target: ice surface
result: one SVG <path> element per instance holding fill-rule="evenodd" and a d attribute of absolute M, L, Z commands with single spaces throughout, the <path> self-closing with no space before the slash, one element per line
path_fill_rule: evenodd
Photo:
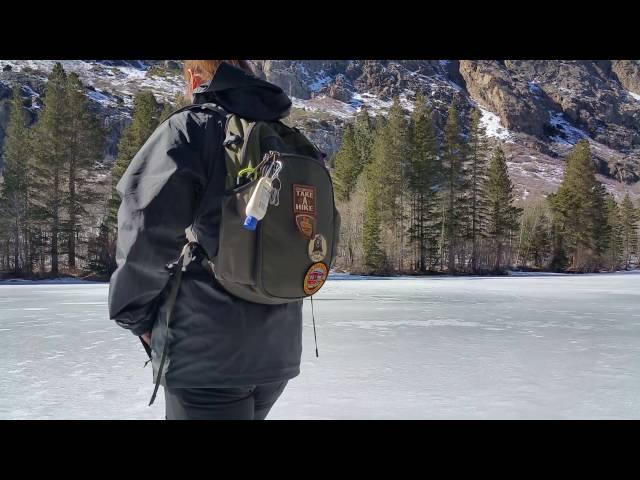
<path fill-rule="evenodd" d="M 305 301 L 304 348 L 300 377 L 293 379 L 272 411 L 270 419 L 389 419 L 640 418 L 640 274 L 560 275 L 517 274 L 510 277 L 446 277 L 386 279 L 335 275 L 314 299 L 320 357 L 315 358 L 309 302 Z M 146 357 L 139 340 L 107 318 L 107 284 L 61 284 L 0 285 L 0 419 L 163 419 L 162 394 L 152 407 L 146 407 L 152 390 L 151 367 L 142 368 Z"/>
<path fill-rule="evenodd" d="M 0 280 L 0 286 L 5 285 L 41 285 L 74 284 L 89 284 L 104 283 L 102 282 L 98 282 L 67 277 L 65 278 L 48 279 L 38 280 L 15 279 L 5 280 Z"/>
<path fill-rule="evenodd" d="M 640 95 L 636 93 L 629 91 L 628 90 L 629 95 L 633 98 L 638 101 L 640 101 Z"/>

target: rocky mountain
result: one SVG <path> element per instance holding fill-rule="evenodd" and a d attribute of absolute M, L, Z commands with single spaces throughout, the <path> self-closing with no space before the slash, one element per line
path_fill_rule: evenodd
<path fill-rule="evenodd" d="M 396 94 L 409 114 L 417 92 L 423 92 L 437 114 L 436 123 L 440 130 L 444 124 L 448 106 L 455 100 L 464 125 L 468 125 L 470 111 L 476 107 L 481 110 L 483 122 L 493 143 L 502 145 L 509 159 L 509 168 L 521 199 L 542 196 L 554 191 L 562 178 L 564 154 L 582 137 L 590 142 L 601 180 L 618 198 L 627 190 L 635 197 L 640 196 L 640 60 L 563 61 L 559 60 L 401 60 L 254 60 L 258 75 L 282 87 L 293 100 L 293 108 L 286 122 L 298 125 L 324 150 L 331 153 L 338 149 L 342 128 L 364 107 L 373 115 L 384 115 Z M 77 72 L 87 87 L 87 93 L 93 105 L 111 131 L 104 161 L 105 173 L 116 153 L 117 139 L 130 118 L 133 95 L 138 88 L 151 88 L 162 102 L 173 98 L 183 87 L 179 61 L 127 61 L 67 60 L 62 62 L 66 70 Z M 40 97 L 53 61 L 16 61 L 0 60 L 0 145 L 7 119 L 7 104 L 13 84 L 21 84 L 26 106 L 34 119 L 42 103 Z"/>

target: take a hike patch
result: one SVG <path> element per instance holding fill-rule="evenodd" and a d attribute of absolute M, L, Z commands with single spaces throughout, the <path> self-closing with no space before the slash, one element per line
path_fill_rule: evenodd
<path fill-rule="evenodd" d="M 293 184 L 293 206 L 295 215 L 304 214 L 314 217 L 316 216 L 316 188 L 313 186 Z"/>
<path fill-rule="evenodd" d="M 296 214 L 295 217 L 296 225 L 298 229 L 306 238 L 311 239 L 313 235 L 315 228 L 315 219 L 313 216 L 306 214 Z"/>
<path fill-rule="evenodd" d="M 323 262 L 319 262 L 313 264 L 307 271 L 304 278 L 303 288 L 306 295 L 312 295 L 318 291 L 322 286 L 327 278 L 328 272 L 328 268 Z"/>
<path fill-rule="evenodd" d="M 306 239 L 311 239 L 314 233 L 315 229 L 316 203 L 316 190 L 314 186 L 293 184 L 293 211 L 297 228 Z"/>
<path fill-rule="evenodd" d="M 316 234 L 310 241 L 308 245 L 308 253 L 311 260 L 315 262 L 319 262 L 325 259 L 327 252 L 327 244 L 326 240 L 324 236 L 320 234 Z"/>

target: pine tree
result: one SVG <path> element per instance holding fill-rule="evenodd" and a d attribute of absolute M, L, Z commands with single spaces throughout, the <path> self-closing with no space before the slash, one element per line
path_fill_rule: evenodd
<path fill-rule="evenodd" d="M 49 76 L 44 94 L 44 106 L 34 130 L 32 149 L 36 159 L 36 177 L 38 181 L 37 189 L 38 195 L 37 200 L 41 216 L 49 235 L 50 239 L 51 274 L 55 276 L 59 274 L 59 245 L 63 207 L 63 188 L 65 177 L 64 167 L 67 159 L 68 150 L 67 145 L 69 134 L 68 110 L 66 89 L 67 75 L 60 63 L 56 63 Z"/>
<path fill-rule="evenodd" d="M 108 211 L 106 221 L 108 227 L 114 236 L 117 225 L 117 214 L 120 204 L 120 198 L 115 188 L 134 156 L 158 126 L 161 113 L 161 106 L 156 100 L 152 92 L 145 90 L 141 90 L 135 95 L 131 122 L 124 130 L 118 146 L 118 154 L 112 169 L 112 190 L 108 205 Z"/>
<path fill-rule="evenodd" d="M 340 257 L 336 263 L 336 268 L 343 268 L 352 269 L 356 260 L 362 259 L 363 228 L 366 203 L 366 187 L 367 181 L 361 172 L 370 163 L 373 138 L 373 122 L 364 108 L 357 116 L 355 122 L 346 126 L 340 148 L 336 155 L 332 156 L 331 166 L 338 205 L 342 218 L 340 238 Z"/>
<path fill-rule="evenodd" d="M 371 168 L 367 168 L 366 175 L 367 183 L 367 187 L 365 211 L 365 219 L 363 227 L 363 255 L 364 265 L 368 272 L 376 273 L 383 270 L 386 262 L 385 254 L 381 246 L 380 230 L 381 224 L 379 212 L 381 200 L 375 188 L 379 181 L 376 172 Z"/>
<path fill-rule="evenodd" d="M 516 229 L 518 224 L 518 218 L 522 210 L 514 206 L 513 186 L 510 179 L 503 149 L 497 148 L 494 153 L 490 162 L 487 182 L 488 226 L 488 235 L 493 240 L 495 247 L 495 259 L 494 268 L 496 272 L 501 270 L 503 252 L 505 243 Z"/>
<path fill-rule="evenodd" d="M 348 201 L 357 181 L 361 166 L 361 162 L 356 145 L 354 137 L 354 128 L 352 124 L 347 124 L 344 130 L 341 145 L 334 158 L 334 168 L 333 175 L 336 198 L 342 202 Z"/>
<path fill-rule="evenodd" d="M 92 194 L 86 187 L 81 172 L 91 166 L 95 161 L 99 160 L 104 146 L 105 132 L 101 126 L 99 120 L 89 109 L 88 100 L 84 92 L 84 88 L 77 74 L 71 72 L 67 79 L 67 104 L 69 119 L 69 133 L 67 145 L 68 190 L 65 203 L 68 211 L 68 221 L 65 227 L 68 243 L 68 265 L 71 270 L 76 270 L 76 239 L 80 231 L 80 219 L 88 214 L 85 206 L 91 202 Z"/>
<path fill-rule="evenodd" d="M 31 272 L 31 264 L 28 250 L 29 246 L 28 241 L 30 210 L 29 190 L 31 157 L 29 149 L 29 131 L 26 125 L 27 120 L 19 87 L 14 87 L 10 109 L 10 115 L 6 133 L 6 140 L 4 146 L 4 170 L 3 175 L 4 181 L 0 189 L 1 212 L 7 233 L 11 232 L 13 244 L 13 271 L 17 273 L 25 269 Z"/>
<path fill-rule="evenodd" d="M 523 210 L 522 215 L 520 216 L 518 257 L 522 265 L 527 266 L 531 261 L 538 270 L 546 265 L 550 255 L 552 247 L 551 228 L 547 203 L 543 201 L 539 201 L 532 204 L 527 204 Z"/>
<path fill-rule="evenodd" d="M 539 268 L 543 268 L 546 260 L 550 255 L 552 247 L 552 242 L 549 218 L 543 214 L 540 217 L 533 230 L 531 256 L 535 267 Z"/>
<path fill-rule="evenodd" d="M 615 271 L 620 268 L 623 255 L 622 227 L 621 222 L 620 208 L 612 195 L 608 195 L 606 201 L 605 205 L 607 217 L 607 228 L 606 243 L 605 262 L 609 270 Z"/>
<path fill-rule="evenodd" d="M 360 113 L 356 117 L 354 125 L 354 140 L 360 163 L 359 167 L 356 172 L 357 177 L 362 171 L 371 161 L 371 152 L 373 143 L 374 127 L 371 118 L 368 113 L 367 109 L 363 107 Z"/>
<path fill-rule="evenodd" d="M 375 138 L 371 151 L 371 162 L 369 166 L 375 173 L 367 183 L 369 189 L 373 189 L 379 197 L 378 205 L 381 236 L 381 241 L 390 267 L 401 268 L 402 224 L 403 210 L 402 198 L 403 166 L 406 161 L 407 137 L 407 126 L 398 100 L 396 97 L 387 119 L 379 118 L 375 131 Z"/>
<path fill-rule="evenodd" d="M 158 126 L 162 107 L 157 101 L 152 92 L 147 90 L 141 90 L 135 96 L 131 122 L 125 129 L 118 145 L 118 154 L 112 172 L 112 182 L 114 186 L 116 185 L 126 170 L 131 160 L 146 141 Z"/>
<path fill-rule="evenodd" d="M 620 220 L 623 260 L 625 270 L 629 268 L 632 256 L 637 253 L 638 236 L 637 231 L 638 225 L 638 214 L 628 193 L 627 192 L 620 206 Z"/>
<path fill-rule="evenodd" d="M 562 243 L 569 260 L 569 269 L 574 270 L 594 270 L 597 266 L 602 250 L 602 225 L 606 224 L 604 205 L 603 187 L 597 180 L 595 176 L 595 168 L 592 160 L 588 142 L 581 139 L 566 158 L 566 168 L 562 183 L 555 195 L 551 199 L 557 235 L 562 237 Z"/>
<path fill-rule="evenodd" d="M 176 110 L 175 105 L 169 102 L 165 102 L 167 103 L 162 104 L 162 109 L 161 111 L 158 119 L 159 123 L 161 123 L 165 120 L 170 117 L 172 113 Z"/>
<path fill-rule="evenodd" d="M 388 211 L 391 215 L 391 220 L 389 224 L 390 230 L 393 237 L 393 257 L 399 271 L 403 270 L 404 251 L 403 253 L 404 241 L 405 200 L 404 190 L 408 152 L 408 125 L 401 107 L 398 97 L 394 97 L 393 104 L 389 111 L 387 126 L 387 137 L 388 143 L 386 147 L 384 168 L 380 180 L 381 185 L 388 184 L 390 207 Z"/>
<path fill-rule="evenodd" d="M 564 243 L 564 237 L 562 234 L 562 228 L 556 215 L 554 216 L 551 223 L 551 229 L 552 249 L 551 260 L 549 266 L 550 270 L 557 272 L 561 272 L 566 270 L 569 263 L 569 260 L 566 247 Z M 552 209 L 556 199 L 555 194 L 551 194 L 548 198 L 549 203 Z"/>
<path fill-rule="evenodd" d="M 88 241 L 88 268 L 92 271 L 105 276 L 109 275 L 118 267 L 114 259 L 110 252 L 115 249 L 115 245 L 111 245 L 116 241 L 111 234 L 110 236 L 109 228 L 103 221 L 98 228 L 98 233 Z"/>
<path fill-rule="evenodd" d="M 11 234 L 11 219 L 5 215 L 4 211 L 0 208 L 0 272 L 6 271 L 10 271 L 10 261 L 9 257 L 10 253 L 10 246 L 8 245 Z M 0 201 L 2 201 L 1 197 Z"/>
<path fill-rule="evenodd" d="M 169 117 L 175 111 L 191 104 L 186 95 L 180 92 L 176 94 L 173 98 L 165 102 L 162 107 L 162 110 L 159 117 L 159 123 L 161 123 Z"/>
<path fill-rule="evenodd" d="M 592 217 L 593 215 L 595 241 L 596 249 L 596 257 L 593 268 L 599 268 L 606 254 L 608 246 L 609 228 L 607 220 L 607 199 L 609 195 L 602 183 L 597 182 L 594 188 L 594 203 Z"/>
<path fill-rule="evenodd" d="M 479 237 L 485 233 L 484 230 L 486 215 L 486 201 L 484 193 L 485 189 L 487 165 L 487 142 L 485 129 L 481 122 L 481 115 L 479 109 L 474 109 L 471 115 L 471 122 L 467 152 L 468 152 L 469 172 L 469 197 L 470 239 L 472 244 L 471 263 L 472 272 L 477 273 L 479 260 L 479 253 L 478 249 Z"/>
<path fill-rule="evenodd" d="M 423 95 L 417 95 L 415 108 L 411 116 L 409 130 L 409 162 L 407 176 L 407 186 L 411 195 L 412 215 L 408 230 L 410 240 L 417 245 L 417 259 L 415 268 L 424 273 L 428 268 L 429 245 L 435 243 L 435 236 L 430 221 L 434 214 L 435 202 L 435 187 L 438 180 L 435 169 L 437 150 L 437 140 L 433 126 L 432 112 L 426 105 Z"/>
<path fill-rule="evenodd" d="M 455 259 L 459 242 L 459 232 L 461 228 L 463 217 L 463 212 L 461 207 L 463 202 L 462 193 L 464 185 L 464 174 L 463 169 L 465 152 L 458 124 L 456 105 L 450 105 L 444 131 L 444 136 L 442 148 L 442 164 L 443 182 L 441 190 L 442 212 L 442 230 L 441 249 L 443 253 L 446 245 L 448 270 L 452 274 L 456 269 Z"/>

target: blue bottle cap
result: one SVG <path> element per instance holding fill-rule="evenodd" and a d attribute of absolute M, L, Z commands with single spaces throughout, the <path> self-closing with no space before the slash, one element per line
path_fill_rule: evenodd
<path fill-rule="evenodd" d="M 252 231 L 256 229 L 258 221 L 255 217 L 251 216 L 247 216 L 244 222 L 243 227 L 248 230 L 252 230 Z"/>

